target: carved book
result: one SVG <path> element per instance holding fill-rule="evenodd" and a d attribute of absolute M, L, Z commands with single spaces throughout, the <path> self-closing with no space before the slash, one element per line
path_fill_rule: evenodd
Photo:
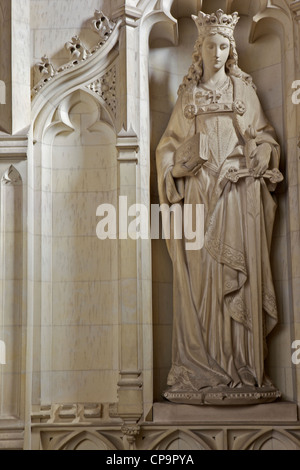
<path fill-rule="evenodd" d="M 204 164 L 208 159 L 209 152 L 207 140 L 207 136 L 203 134 L 198 133 L 180 146 L 175 153 L 175 162 L 185 166 L 190 172 L 194 167 L 200 163 Z"/>

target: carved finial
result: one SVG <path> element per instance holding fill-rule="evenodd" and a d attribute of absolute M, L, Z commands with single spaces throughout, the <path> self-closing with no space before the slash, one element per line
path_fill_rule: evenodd
<path fill-rule="evenodd" d="M 79 37 L 80 36 L 74 36 L 71 41 L 67 42 L 65 45 L 65 47 L 69 52 L 74 60 L 78 61 L 82 60 L 86 60 L 86 58 L 90 55 L 90 51 L 86 48 Z"/>
<path fill-rule="evenodd" d="M 35 68 L 39 76 L 39 80 L 42 80 L 47 81 L 51 78 L 56 75 L 57 72 L 47 56 L 45 54 L 41 59 L 41 63 L 36 64 Z"/>
<path fill-rule="evenodd" d="M 122 432 L 126 438 L 128 444 L 128 450 L 135 450 L 135 441 L 141 430 L 139 425 L 129 424 L 124 424 L 121 429 Z"/>
<path fill-rule="evenodd" d="M 2 181 L 1 179 L 2 184 L 7 185 L 17 185 L 22 184 L 22 179 L 19 172 L 18 171 L 12 164 L 5 172 L 2 177 Z"/>
<path fill-rule="evenodd" d="M 94 18 L 95 17 L 92 21 L 92 29 L 100 36 L 100 40 L 102 41 L 106 41 L 115 27 L 115 23 L 108 18 L 108 17 L 104 15 L 102 11 L 96 10 L 94 14 Z"/>
<path fill-rule="evenodd" d="M 198 14 L 198 16 L 192 15 L 192 17 L 195 22 L 197 26 L 198 30 L 200 36 L 205 36 L 212 32 L 226 31 L 232 37 L 236 26 L 239 20 L 238 12 L 235 12 L 231 15 L 225 14 L 223 10 L 219 9 L 216 13 L 211 14 L 206 14 L 201 11 Z"/>

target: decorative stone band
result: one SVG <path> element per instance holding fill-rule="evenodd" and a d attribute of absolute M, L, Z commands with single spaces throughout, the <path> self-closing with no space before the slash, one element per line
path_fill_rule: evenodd
<path fill-rule="evenodd" d="M 100 38 L 100 40 L 92 50 L 87 49 L 78 36 L 73 36 L 72 41 L 66 42 L 65 47 L 71 56 L 72 61 L 63 65 L 56 70 L 53 64 L 49 60 L 47 54 L 42 58 L 40 63 L 36 64 L 35 68 L 39 79 L 38 83 L 32 88 L 32 98 L 51 80 L 59 74 L 74 67 L 93 56 L 107 41 L 114 30 L 117 24 L 104 15 L 102 11 L 96 10 L 94 14 L 94 18 L 90 23 L 91 28 L 97 33 Z"/>
<path fill-rule="evenodd" d="M 225 175 L 225 179 L 226 178 L 233 183 L 237 183 L 241 178 L 249 177 L 258 178 L 263 178 L 269 180 L 270 180 L 271 183 L 276 184 L 282 182 L 284 178 L 281 172 L 277 169 L 268 170 L 262 175 L 255 175 L 253 169 L 247 169 L 237 170 L 237 169 L 233 167 L 229 169 Z"/>
<path fill-rule="evenodd" d="M 225 387 L 221 387 L 201 390 L 197 392 L 187 391 L 167 391 L 162 395 L 169 401 L 175 403 L 201 405 L 217 405 L 221 406 L 236 405 L 245 405 L 266 403 L 270 403 L 275 401 L 281 397 L 281 393 L 274 386 L 264 387 L 255 387 L 245 386 L 237 389 Z"/>
<path fill-rule="evenodd" d="M 246 107 L 242 101 L 238 100 L 232 103 L 211 103 L 206 105 L 202 105 L 198 106 L 193 104 L 187 105 L 184 110 L 184 114 L 187 119 L 193 119 L 195 116 L 207 113 L 233 112 L 241 116 L 245 115 Z"/>
<path fill-rule="evenodd" d="M 205 246 L 215 260 L 216 259 L 219 263 L 225 263 L 237 270 L 245 274 L 247 273 L 246 263 L 244 254 L 236 250 L 222 242 L 219 238 L 215 238 L 212 236 L 213 230 L 213 223 L 211 223 L 208 229 L 206 236 Z"/>
<path fill-rule="evenodd" d="M 136 437 L 140 432 L 140 426 L 138 425 L 133 425 L 131 426 L 126 424 L 122 426 L 121 430 L 124 435 L 132 437 Z"/>

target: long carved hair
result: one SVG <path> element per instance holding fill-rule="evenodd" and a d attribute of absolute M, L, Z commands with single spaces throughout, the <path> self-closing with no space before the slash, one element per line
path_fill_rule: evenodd
<path fill-rule="evenodd" d="M 194 49 L 193 58 L 193 62 L 189 69 L 187 74 L 184 78 L 182 83 L 179 88 L 178 93 L 179 94 L 184 91 L 187 87 L 192 86 L 198 86 L 201 81 L 203 74 L 203 70 L 202 47 L 205 37 L 199 36 L 195 44 Z M 251 85 L 256 89 L 252 77 L 241 70 L 238 65 L 238 55 L 235 41 L 233 37 L 232 37 L 224 31 L 219 31 L 217 32 L 211 32 L 208 36 L 219 34 L 226 38 L 230 41 L 230 50 L 229 57 L 227 61 L 225 66 L 226 72 L 229 76 L 234 76 L 242 79 L 247 83 Z"/>

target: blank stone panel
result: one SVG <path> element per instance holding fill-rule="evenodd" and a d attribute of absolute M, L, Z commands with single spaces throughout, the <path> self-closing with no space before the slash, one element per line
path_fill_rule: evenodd
<path fill-rule="evenodd" d="M 52 341 L 55 346 L 53 349 L 53 370 L 57 371 L 61 370 L 70 371 L 110 370 L 114 370 L 114 347 L 113 326 L 71 326 L 66 326 L 52 327 Z"/>
<path fill-rule="evenodd" d="M 105 282 L 97 281 L 91 282 L 57 282 L 53 284 L 53 322 L 56 326 L 81 325 L 92 325 L 96 326 L 107 325 L 115 325 L 118 321 L 118 299 L 116 294 L 118 286 L 116 281 L 107 281 Z"/>
<path fill-rule="evenodd" d="M 116 200 L 117 188 L 117 164 L 115 143 L 116 137 L 111 125 L 99 118 L 104 112 L 100 110 L 100 105 L 89 95 L 80 91 L 62 101 L 63 112 L 68 114 L 70 132 L 59 133 L 53 140 L 50 159 L 48 154 L 43 160 L 42 175 L 42 225 L 44 229 L 42 243 L 43 278 L 42 291 L 43 316 L 41 349 L 44 358 L 41 362 L 42 402 L 60 403 L 77 402 L 113 402 L 116 397 L 118 366 L 118 283 L 113 278 L 117 240 L 98 240 L 96 232 L 98 220 L 96 215 L 97 207 L 102 204 L 112 203 Z"/>

